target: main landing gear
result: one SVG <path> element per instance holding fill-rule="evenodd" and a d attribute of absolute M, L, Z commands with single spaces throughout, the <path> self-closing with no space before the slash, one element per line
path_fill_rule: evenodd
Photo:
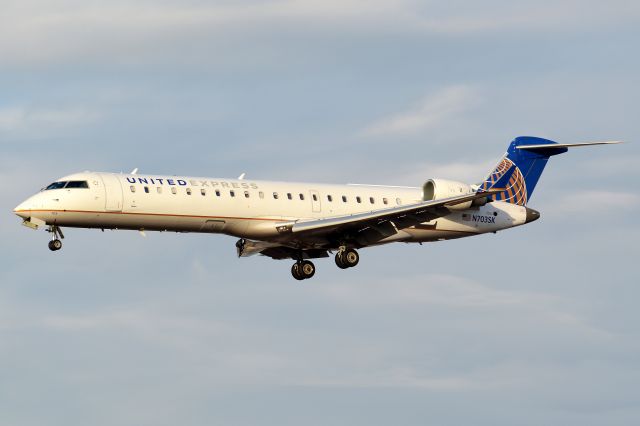
<path fill-rule="evenodd" d="M 314 276 L 316 271 L 315 266 L 312 262 L 308 261 L 298 261 L 292 265 L 291 271 L 293 276 L 296 280 L 303 280 L 308 279 Z"/>
<path fill-rule="evenodd" d="M 48 244 L 48 248 L 52 251 L 59 251 L 62 247 L 62 243 L 61 239 L 64 239 L 64 235 L 61 230 L 57 225 L 52 225 L 46 230 L 52 234 L 52 238 Z"/>
<path fill-rule="evenodd" d="M 359 262 L 359 255 L 356 250 L 352 249 L 342 249 L 335 255 L 335 262 L 338 267 L 342 269 L 350 268 L 356 266 Z"/>
<path fill-rule="evenodd" d="M 353 249 L 349 249 L 341 247 L 338 253 L 336 254 L 335 259 L 336 264 L 339 268 L 344 269 L 350 268 L 356 266 L 359 262 L 359 255 L 357 251 Z M 297 280 L 303 280 L 308 279 L 314 276 L 316 269 L 314 264 L 309 261 L 300 259 L 292 265 L 291 272 L 293 277 Z"/>

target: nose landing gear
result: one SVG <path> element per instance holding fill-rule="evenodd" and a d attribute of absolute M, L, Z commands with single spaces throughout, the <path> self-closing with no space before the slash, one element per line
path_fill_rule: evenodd
<path fill-rule="evenodd" d="M 52 251 L 59 251 L 62 247 L 62 243 L 61 239 L 64 239 L 64 235 L 61 230 L 57 225 L 52 225 L 46 230 L 52 234 L 52 238 L 48 244 L 48 248 Z"/>

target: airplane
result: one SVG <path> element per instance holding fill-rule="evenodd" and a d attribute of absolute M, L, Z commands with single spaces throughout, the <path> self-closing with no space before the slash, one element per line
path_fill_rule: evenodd
<path fill-rule="evenodd" d="M 273 258 L 295 260 L 290 272 L 296 280 L 305 280 L 314 276 L 316 268 L 310 259 L 326 258 L 335 252 L 335 264 L 342 269 L 352 268 L 359 263 L 358 249 L 395 242 L 418 243 L 440 241 L 496 232 L 538 220 L 541 213 L 527 206 L 549 157 L 567 152 L 568 148 L 620 143 L 615 141 L 563 144 L 541 138 L 524 136 L 515 138 L 510 144 L 506 153 L 482 181 L 472 184 L 437 178 L 429 179 L 420 187 L 369 185 L 344 185 L 246 180 L 244 174 L 237 179 L 139 174 L 137 168 L 129 174 L 96 172 L 76 173 L 60 178 L 18 205 L 14 210 L 26 226 L 33 229 L 44 227 L 52 235 L 48 245 L 51 251 L 61 250 L 64 237 L 62 227 L 126 230 L 151 231 L 192 232 L 230 235 L 239 238 L 236 247 L 238 258 L 259 254 Z"/>

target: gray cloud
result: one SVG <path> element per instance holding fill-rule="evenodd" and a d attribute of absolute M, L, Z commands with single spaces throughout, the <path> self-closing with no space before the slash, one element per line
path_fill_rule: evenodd
<path fill-rule="evenodd" d="M 583 2 L 568 0 L 561 2 L 544 1 L 533 4 L 514 3 L 500 0 L 483 3 L 482 7 L 467 4 L 464 8 L 429 2 L 377 0 L 364 3 L 357 0 L 340 1 L 294 0 L 225 2 L 119 1 L 104 3 L 68 0 L 56 3 L 7 1 L 1 22 L 0 52 L 4 64 L 60 64 L 88 61 L 142 64 L 149 62 L 166 63 L 168 58 L 180 57 L 187 61 L 201 64 L 212 63 L 249 64 L 253 61 L 273 63 L 279 60 L 269 53 L 272 40 L 293 33 L 304 38 L 382 36 L 463 36 L 548 31 L 559 33 L 578 30 L 587 31 L 594 25 L 606 28 L 634 24 L 640 16 L 640 8 L 632 2 L 621 0 L 604 4 L 595 1 Z M 234 50 L 239 44 L 251 49 L 252 58 Z M 203 57 L 197 52 L 208 46 L 214 54 Z"/>
<path fill-rule="evenodd" d="M 478 94 L 471 87 L 454 86 L 443 89 L 432 96 L 426 97 L 415 106 L 407 111 L 395 114 L 387 118 L 383 118 L 368 126 L 362 133 L 366 136 L 392 136 L 396 134 L 412 134 L 443 126 L 446 122 L 455 119 L 457 114 L 473 108 L 479 103 Z"/>

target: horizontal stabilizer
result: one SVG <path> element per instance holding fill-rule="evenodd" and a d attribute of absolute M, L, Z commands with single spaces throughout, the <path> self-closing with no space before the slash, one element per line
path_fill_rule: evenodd
<path fill-rule="evenodd" d="M 534 150 L 549 149 L 558 149 L 576 147 L 590 146 L 594 145 L 598 145 L 619 144 L 623 142 L 619 141 L 601 141 L 599 142 L 588 142 L 584 143 L 564 144 L 555 143 L 551 144 L 522 145 L 516 147 L 516 149 Z"/>
<path fill-rule="evenodd" d="M 621 141 L 598 141 L 578 143 L 557 143 L 551 140 L 528 136 L 521 136 L 514 139 L 510 144 L 505 155 L 498 163 L 480 185 L 478 189 L 485 190 L 493 188 L 504 188 L 503 192 L 497 195 L 493 199 L 523 206 L 530 200 L 535 187 L 550 157 L 568 152 L 569 148 L 599 145 L 621 144 Z"/>

